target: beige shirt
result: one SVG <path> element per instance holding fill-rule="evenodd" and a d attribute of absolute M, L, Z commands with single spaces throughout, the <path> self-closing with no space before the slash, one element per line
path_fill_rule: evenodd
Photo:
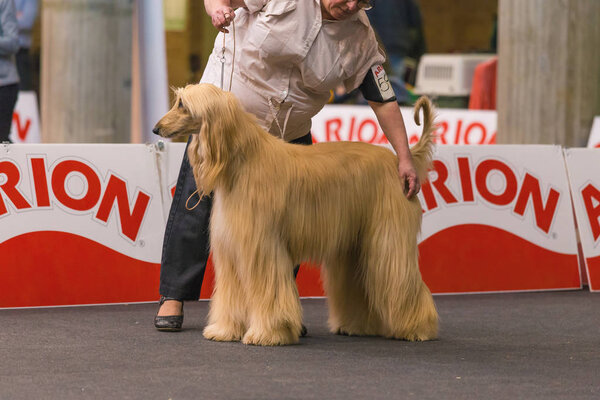
<path fill-rule="evenodd" d="M 225 90 L 231 90 L 240 100 L 247 111 L 257 116 L 260 124 L 272 134 L 289 141 L 305 135 L 311 130 L 311 119 L 327 103 L 331 91 L 342 83 L 349 92 L 359 86 L 372 66 L 383 63 L 385 59 L 379 47 L 366 15 L 362 10 L 349 19 L 341 21 L 322 20 L 319 0 L 246 0 L 247 9 L 237 9 L 234 21 L 235 29 L 235 45 L 234 40 L 234 26 L 228 26 L 230 34 L 219 33 L 201 81 L 221 86 L 221 80 Z M 225 38 L 224 68 L 222 73 L 222 62 L 223 34 Z M 230 74 L 233 58 L 233 76 Z"/>

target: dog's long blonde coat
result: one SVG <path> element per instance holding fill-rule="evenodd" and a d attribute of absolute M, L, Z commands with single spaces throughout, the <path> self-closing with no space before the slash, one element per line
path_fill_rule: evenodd
<path fill-rule="evenodd" d="M 241 340 L 246 344 L 277 345 L 297 342 L 301 328 L 302 312 L 292 271 L 295 265 L 307 260 L 323 263 L 322 275 L 329 302 L 331 332 L 354 335 L 375 335 L 408 340 L 428 340 L 436 337 L 438 317 L 431 294 L 421 278 L 418 266 L 417 235 L 420 229 L 421 211 L 419 200 L 405 198 L 397 169 L 397 157 L 389 150 L 378 146 L 355 142 L 324 143 L 307 146 L 288 144 L 270 135 L 258 126 L 253 116 L 245 112 L 234 96 L 206 83 L 178 89 L 178 102 L 157 125 L 162 136 L 196 132 L 187 153 L 199 188 L 204 193 L 214 192 L 210 231 L 216 280 L 205 338 L 224 341 Z M 430 102 L 422 97 L 415 107 L 417 123 L 419 108 L 424 110 L 424 130 L 421 139 L 411 150 L 420 178 L 424 180 L 431 162 L 433 119 Z"/>

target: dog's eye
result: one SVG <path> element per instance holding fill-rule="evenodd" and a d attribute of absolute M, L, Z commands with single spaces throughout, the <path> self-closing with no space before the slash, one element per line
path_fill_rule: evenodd
<path fill-rule="evenodd" d="M 182 100 L 180 99 L 178 103 L 178 108 L 184 108 Z"/>

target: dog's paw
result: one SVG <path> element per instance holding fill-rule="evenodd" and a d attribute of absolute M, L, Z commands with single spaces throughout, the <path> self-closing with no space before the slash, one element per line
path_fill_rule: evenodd
<path fill-rule="evenodd" d="M 336 328 L 332 328 L 331 331 L 330 329 L 331 333 L 338 335 L 349 336 L 351 335 L 344 329 L 340 327 Z"/>
<path fill-rule="evenodd" d="M 436 336 L 414 334 L 410 333 L 412 334 L 392 335 L 388 335 L 387 337 L 392 339 L 408 341 L 413 342 L 417 342 L 434 340 L 438 337 Z"/>
<path fill-rule="evenodd" d="M 242 339 L 243 333 L 235 329 L 229 329 L 222 327 L 217 324 L 212 324 L 207 326 L 206 326 L 203 332 L 203 336 L 207 339 L 217 341 L 238 341 Z"/>
<path fill-rule="evenodd" d="M 271 331 L 260 331 L 252 328 L 247 331 L 242 340 L 244 344 L 250 345 L 271 346 L 286 345 L 298 343 L 299 339 L 299 332 L 295 332 L 290 328 L 281 328 Z"/>
<path fill-rule="evenodd" d="M 336 335 L 351 336 L 374 336 L 378 335 L 378 332 L 363 327 L 359 328 L 346 326 L 340 326 L 338 327 L 331 327 L 330 331 Z"/>
<path fill-rule="evenodd" d="M 400 340 L 404 340 L 413 342 L 418 341 L 428 341 L 437 339 L 438 334 L 437 331 L 437 325 L 432 327 L 422 327 L 419 329 L 412 331 L 406 331 L 394 332 L 390 334 L 385 335 L 386 337 Z"/>
<path fill-rule="evenodd" d="M 367 336 L 368 334 L 362 331 L 354 330 L 349 329 L 341 327 L 331 332 L 337 335 L 350 336 Z"/>

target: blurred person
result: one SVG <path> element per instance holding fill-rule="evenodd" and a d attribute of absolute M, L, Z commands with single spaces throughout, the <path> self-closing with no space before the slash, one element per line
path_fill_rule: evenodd
<path fill-rule="evenodd" d="M 385 57 L 379 50 L 379 46 L 364 10 L 372 5 L 368 0 L 328 0 L 314 1 L 256 0 L 205 0 L 205 8 L 214 26 L 222 32 L 217 37 L 201 81 L 230 89 L 239 99 L 246 111 L 255 115 L 260 125 L 270 133 L 292 143 L 309 145 L 313 142 L 310 132 L 312 118 L 330 100 L 330 92 L 342 83 L 349 92 L 360 86 L 398 157 L 398 174 L 406 189 L 406 196 L 410 198 L 419 191 L 420 185 L 409 149 L 405 126 L 394 93 L 391 89 L 382 66 Z M 208 228 L 212 204 L 211 196 L 191 200 L 191 206 L 198 201 L 197 207 L 190 210 L 186 203 L 194 194 L 197 188 L 185 151 L 166 228 L 161 266 L 159 310 L 154 320 L 155 327 L 162 331 L 180 331 L 183 320 L 183 301 L 198 299 L 209 252 Z M 221 63 L 224 32 L 235 29 L 237 46 L 232 73 L 233 43 L 232 33 L 226 36 L 225 61 L 224 70 Z"/>
<path fill-rule="evenodd" d="M 423 31 L 422 19 L 418 0 L 382 0 L 376 2 L 377 6 L 367 11 L 367 15 L 373 28 L 378 35 L 387 55 L 390 66 L 390 75 L 399 79 L 404 83 L 406 68 L 406 59 L 410 58 L 416 61 L 425 53 L 426 49 Z"/>
<path fill-rule="evenodd" d="M 19 47 L 18 36 L 18 28 L 16 14 L 16 10 L 14 0 L 0 0 L 0 142 L 10 142 L 9 137 L 13 116 L 14 108 L 17 100 L 19 88 L 19 77 L 16 66 L 15 57 Z"/>
<path fill-rule="evenodd" d="M 31 50 L 32 38 L 32 31 L 38 12 L 38 0 L 15 0 L 19 33 L 19 50 L 16 56 L 17 67 L 20 77 L 20 89 L 28 91 L 33 89 L 33 84 L 32 73 L 33 75 Z"/>
<path fill-rule="evenodd" d="M 188 79 L 188 83 L 196 83 L 200 81 L 202 76 L 203 71 L 201 58 L 199 54 L 190 54 L 188 61 L 189 61 L 189 67 L 190 75 Z"/>

